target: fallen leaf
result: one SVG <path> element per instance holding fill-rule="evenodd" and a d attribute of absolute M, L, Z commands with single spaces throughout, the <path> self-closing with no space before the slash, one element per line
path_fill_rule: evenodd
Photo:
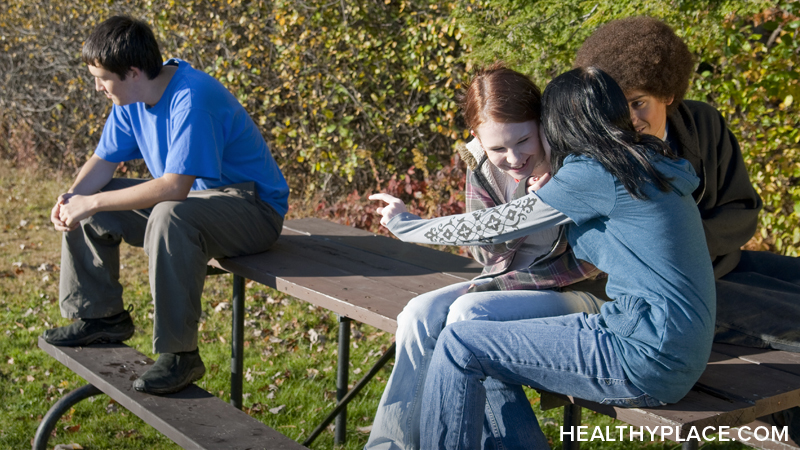
<path fill-rule="evenodd" d="M 125 431 L 121 431 L 116 433 L 116 438 L 125 438 L 138 437 L 139 431 L 136 429 L 130 429 L 132 430 Z"/>
<path fill-rule="evenodd" d="M 80 444 L 74 443 L 70 443 L 72 444 L 60 444 L 55 446 L 53 450 L 82 450 L 83 448 Z"/>
<path fill-rule="evenodd" d="M 270 408 L 269 411 L 270 413 L 275 414 L 279 414 L 285 407 L 285 405 L 281 405 L 279 406 L 274 408 Z"/>
<path fill-rule="evenodd" d="M 72 433 L 79 431 L 81 427 L 80 425 L 73 425 L 71 426 L 65 426 L 64 429 L 69 432 L 74 432 Z"/>

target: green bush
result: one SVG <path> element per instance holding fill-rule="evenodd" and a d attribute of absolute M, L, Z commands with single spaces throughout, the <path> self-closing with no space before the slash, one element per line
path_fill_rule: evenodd
<path fill-rule="evenodd" d="M 766 16 L 758 17 L 758 25 L 739 20 L 725 23 L 723 42 L 705 57 L 710 69 L 696 78 L 695 92 L 706 93 L 705 99 L 718 107 L 728 119 L 739 139 L 752 180 L 765 203 L 757 236 L 783 254 L 797 256 L 800 251 L 800 110 L 794 99 L 800 100 L 800 74 L 798 65 L 800 49 L 800 20 L 797 16 L 800 5 L 795 2 L 784 5 L 784 11 L 773 11 Z"/>
<path fill-rule="evenodd" d="M 395 174 L 404 174 L 412 164 L 426 171 L 439 169 L 451 158 L 453 140 L 458 138 L 454 98 L 462 72 L 458 29 L 450 15 L 451 3 L 423 0 L 340 2 L 284 0 L 268 1 L 248 0 L 177 2 L 166 0 L 133 1 L 121 7 L 112 2 L 85 0 L 71 6 L 52 0 L 11 3 L 0 15 L 0 34 L 7 58 L 1 98 L 0 132 L 8 138 L 2 150 L 5 157 L 71 168 L 80 166 L 93 149 L 110 106 L 104 97 L 93 92 L 93 84 L 79 57 L 82 41 L 96 23 L 115 13 L 126 13 L 153 23 L 165 57 L 180 57 L 222 81 L 238 98 L 261 127 L 296 194 L 308 196 L 327 190 L 339 194 L 343 188 L 378 189 Z"/>
<path fill-rule="evenodd" d="M 454 10 L 454 16 L 463 25 L 464 45 L 471 50 L 464 55 L 468 66 L 488 64 L 501 58 L 515 69 L 530 74 L 541 87 L 554 76 L 570 68 L 576 51 L 584 40 L 599 26 L 611 20 L 634 15 L 649 15 L 663 19 L 672 26 L 698 58 L 702 71 L 696 75 L 688 97 L 709 102 L 722 112 L 740 142 L 753 182 L 765 203 L 758 233 L 751 246 L 771 249 L 787 255 L 797 256 L 800 249 L 800 161 L 798 153 L 800 138 L 800 116 L 794 99 L 798 99 L 798 56 L 800 49 L 798 13 L 799 5 L 796 0 L 784 0 L 776 2 L 735 0 L 719 1 L 632 0 L 627 2 L 612 0 L 572 0 L 523 2 L 516 0 L 462 0 Z"/>
<path fill-rule="evenodd" d="M 798 76 L 797 1 L 693 0 L 545 0 L 531 1 L 509 0 L 363 0 L 336 3 L 293 0 L 133 0 L 126 2 L 33 0 L 7 3 L 0 11 L 0 122 L 0 156 L 22 164 L 77 169 L 92 152 L 111 104 L 94 90 L 92 80 L 79 58 L 82 41 L 96 24 L 112 14 L 127 13 L 153 23 L 165 56 L 182 58 L 222 81 L 240 100 L 259 125 L 292 187 L 294 202 L 333 204 L 347 194 L 393 188 L 391 183 L 429 183 L 433 173 L 447 168 L 456 141 L 467 138 L 454 100 L 471 67 L 501 60 L 530 75 L 541 85 L 570 66 L 576 49 L 597 26 L 611 19 L 644 13 L 667 20 L 686 41 L 702 63 L 689 97 L 710 102 L 724 114 L 741 143 L 753 180 L 766 203 L 755 245 L 796 256 L 800 247 L 800 194 L 798 190 Z M 440 188 L 431 194 L 430 205 L 449 201 L 452 189 Z M 139 174 L 142 165 L 133 165 L 130 173 Z"/>

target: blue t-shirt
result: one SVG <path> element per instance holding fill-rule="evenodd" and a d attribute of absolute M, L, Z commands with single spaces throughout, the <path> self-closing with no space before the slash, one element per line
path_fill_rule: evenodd
<path fill-rule="evenodd" d="M 660 158 L 655 168 L 670 179 L 673 191 L 665 193 L 648 184 L 643 190 L 649 200 L 637 200 L 626 191 L 623 185 L 596 161 L 588 158 L 570 156 L 552 180 L 537 192 L 542 201 L 568 216 L 575 223 L 568 226 L 568 236 L 576 257 L 589 261 L 608 274 L 607 294 L 616 301 L 605 303 L 601 309 L 602 320 L 614 336 L 615 349 L 632 383 L 650 395 L 664 402 L 676 402 L 685 395 L 704 370 L 710 353 L 715 321 L 715 286 L 700 216 L 691 194 L 699 182 L 689 161 Z"/>
<path fill-rule="evenodd" d="M 105 126 L 95 154 L 108 162 L 120 162 L 143 158 L 153 177 L 158 178 L 167 173 L 196 176 L 192 190 L 200 190 L 253 181 L 260 198 L 282 215 L 288 211 L 288 186 L 264 139 L 253 121 L 235 97 L 218 81 L 206 73 L 192 68 L 188 62 L 172 58 L 166 64 L 179 65 L 158 103 L 151 108 L 141 102 L 123 106 L 114 105 Z"/>

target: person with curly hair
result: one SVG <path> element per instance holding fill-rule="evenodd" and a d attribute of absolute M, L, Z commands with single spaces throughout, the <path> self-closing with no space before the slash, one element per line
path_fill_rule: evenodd
<path fill-rule="evenodd" d="M 676 154 L 690 161 L 702 182 L 693 195 L 700 211 L 716 279 L 717 307 L 715 341 L 752 347 L 777 349 L 796 352 L 800 351 L 800 265 L 800 259 L 760 251 L 742 251 L 741 247 L 754 235 L 762 202 L 751 184 L 738 142 L 718 111 L 706 103 L 684 99 L 695 67 L 695 59 L 686 45 L 667 24 L 651 17 L 633 17 L 610 22 L 600 27 L 583 43 L 576 56 L 575 67 L 597 67 L 611 75 L 623 89 L 628 100 L 632 119 L 637 130 L 664 139 Z M 776 420 L 791 423 L 792 438 L 800 441 L 800 409 L 794 408 Z"/>
<path fill-rule="evenodd" d="M 629 102 L 633 122 L 638 131 L 665 139 L 677 155 L 689 160 L 701 178 L 701 184 L 693 194 L 701 214 L 717 282 L 718 306 L 716 341 L 762 348 L 770 348 L 799 352 L 800 346 L 800 259 L 782 256 L 767 252 L 742 251 L 741 247 L 754 235 L 762 202 L 750 181 L 738 142 L 718 111 L 706 103 L 684 99 L 696 61 L 687 46 L 667 24 L 650 17 L 634 17 L 610 22 L 597 30 L 583 43 L 576 56 L 575 67 L 596 67 L 610 74 L 623 89 Z"/>

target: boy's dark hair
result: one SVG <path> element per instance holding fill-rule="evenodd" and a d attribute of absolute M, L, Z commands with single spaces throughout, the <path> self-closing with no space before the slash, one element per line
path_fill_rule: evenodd
<path fill-rule="evenodd" d="M 582 45 L 576 54 L 575 67 L 597 67 L 612 76 L 625 92 L 639 90 L 663 100 L 674 99 L 667 107 L 668 114 L 675 110 L 686 94 L 695 64 L 694 58 L 683 40 L 675 34 L 671 27 L 655 18 L 640 16 L 611 21 L 597 29 Z"/>
<path fill-rule="evenodd" d="M 153 79 L 158 76 L 162 67 L 163 61 L 155 36 L 150 28 L 145 22 L 125 16 L 114 16 L 104 21 L 95 28 L 84 44 L 82 51 L 82 61 L 88 65 L 99 66 L 116 74 L 123 80 L 133 67 L 140 69 L 147 75 L 148 79 Z"/>
<path fill-rule="evenodd" d="M 647 199 L 643 188 L 650 182 L 658 189 L 666 192 L 672 189 L 668 179 L 652 165 L 660 155 L 674 159 L 665 143 L 654 136 L 637 133 L 631 120 L 627 101 L 621 88 L 609 75 L 599 69 L 591 67 L 586 68 L 580 67 L 558 76 L 549 83 L 543 93 L 542 125 L 546 137 L 551 147 L 551 162 L 554 173 L 558 171 L 568 155 L 583 155 L 594 159 L 621 182 L 630 195 L 639 199 Z"/>

